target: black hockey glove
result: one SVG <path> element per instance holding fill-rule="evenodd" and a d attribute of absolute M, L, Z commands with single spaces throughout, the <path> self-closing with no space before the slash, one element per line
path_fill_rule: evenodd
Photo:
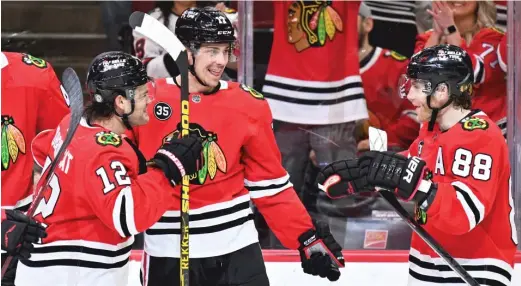
<path fill-rule="evenodd" d="M 311 229 L 299 236 L 300 245 L 299 250 L 303 270 L 306 274 L 317 275 L 323 278 L 327 277 L 331 281 L 339 280 L 340 274 L 339 268 L 344 267 L 345 264 L 341 246 L 337 243 L 331 234 L 328 225 L 324 223 L 315 223 L 316 230 Z"/>
<path fill-rule="evenodd" d="M 407 201 L 412 200 L 420 204 L 424 202 L 428 197 L 432 197 L 435 193 L 436 185 L 431 181 L 432 177 L 432 172 L 426 167 L 426 163 L 418 157 L 407 158 L 399 154 L 391 152 L 367 151 L 359 160 L 359 165 L 362 175 L 367 175 L 367 180 L 369 184 L 389 190 L 394 192 L 396 196 L 402 200 Z"/>
<path fill-rule="evenodd" d="M 191 175 L 198 171 L 200 165 L 201 157 L 202 145 L 199 139 L 194 137 L 184 137 L 179 139 L 175 138 L 163 144 L 156 153 L 153 159 L 156 165 L 162 169 L 167 177 L 174 186 L 180 183 L 184 175 Z"/>
<path fill-rule="evenodd" d="M 375 188 L 368 184 L 366 177 L 361 175 L 357 159 L 349 159 L 347 160 L 343 160 L 331 163 L 322 169 L 317 176 L 315 184 L 331 198 L 336 199 L 362 192 L 372 191 Z"/>
<path fill-rule="evenodd" d="M 33 243 L 37 243 L 40 238 L 48 237 L 44 227 L 36 221 L 30 218 L 20 211 L 14 210 L 5 210 L 6 216 L 7 219 L 1 222 L 2 239 L 1 246 L 2 250 L 4 250 L 11 256 L 21 259 L 27 259 L 31 256 L 31 252 L 34 248 Z"/>

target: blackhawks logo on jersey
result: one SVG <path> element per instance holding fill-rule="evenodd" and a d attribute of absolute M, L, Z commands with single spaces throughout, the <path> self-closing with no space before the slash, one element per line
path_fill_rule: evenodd
<path fill-rule="evenodd" d="M 195 174 L 190 176 L 190 183 L 200 185 L 204 184 L 208 176 L 209 176 L 212 181 L 216 175 L 218 170 L 223 173 L 227 173 L 227 163 L 226 158 L 221 148 L 218 143 L 218 138 L 217 134 L 211 131 L 207 131 L 203 127 L 196 123 L 189 123 L 189 136 L 196 136 L 202 139 L 203 151 L 203 165 L 199 171 Z M 163 144 L 173 138 L 180 138 L 182 128 L 179 122 L 175 130 L 163 138 Z"/>
<path fill-rule="evenodd" d="M 472 117 L 464 119 L 461 123 L 463 129 L 469 131 L 478 130 L 476 129 L 486 130 L 489 126 L 488 122 L 485 120 L 481 118 L 473 117 Z"/>
<path fill-rule="evenodd" d="M 263 101 L 264 97 L 263 94 L 248 86 L 244 84 L 240 84 L 240 88 L 249 93 L 250 93 L 250 95 L 257 99 L 262 99 Z"/>
<path fill-rule="evenodd" d="M 321 47 L 325 45 L 327 38 L 332 42 L 337 32 L 343 32 L 343 22 L 337 11 L 332 6 L 332 1 L 296 1 L 288 8 L 287 27 L 287 39 L 289 43 L 293 44 L 298 52 L 300 52 L 310 47 Z"/>
<path fill-rule="evenodd" d="M 42 69 L 47 67 L 47 64 L 45 60 L 32 56 L 28 54 L 24 54 L 22 58 L 23 62 L 28 65 L 34 65 L 35 67 L 42 68 Z"/>
<path fill-rule="evenodd" d="M 96 143 L 102 146 L 110 146 L 119 147 L 122 143 L 121 137 L 118 135 L 112 132 L 105 131 L 101 131 L 101 132 L 96 133 L 95 138 L 96 136 Z"/>
<path fill-rule="evenodd" d="M 15 126 L 15 122 L 12 116 L 6 115 L 2 115 L 1 130 L 1 170 L 3 171 L 8 169 L 11 161 L 13 164 L 17 161 L 19 153 L 25 154 L 25 140 L 23 135 L 21 131 Z"/>

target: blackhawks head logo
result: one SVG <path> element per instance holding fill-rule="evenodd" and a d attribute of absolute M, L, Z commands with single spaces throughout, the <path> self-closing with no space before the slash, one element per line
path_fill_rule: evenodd
<path fill-rule="evenodd" d="M 196 123 L 190 123 L 189 128 L 189 136 L 196 136 L 202 139 L 203 151 L 202 157 L 203 159 L 203 164 L 201 169 L 195 174 L 190 176 L 190 183 L 203 185 L 208 175 L 212 181 L 216 175 L 218 170 L 223 173 L 226 173 L 227 169 L 227 162 L 223 152 L 218 143 L 218 137 L 214 132 L 205 130 L 203 127 Z M 163 138 L 163 143 L 173 138 L 181 138 L 181 123 L 178 123 L 176 130 L 169 134 Z"/>
<path fill-rule="evenodd" d="M 15 163 L 18 157 L 19 153 L 25 154 L 25 140 L 23 135 L 19 129 L 14 125 L 15 123 L 13 117 L 6 115 L 2 115 L 1 130 L 1 167 L 2 171 L 8 169 L 10 165 L 10 162 Z"/>
<path fill-rule="evenodd" d="M 339 15 L 331 5 L 331 1 L 295 1 L 290 7 L 288 11 L 287 26 L 287 39 L 289 43 L 293 44 L 298 52 L 306 49 L 310 47 L 320 47 L 325 45 L 327 38 L 333 40 L 337 31 L 342 32 L 343 28 L 342 20 Z"/>

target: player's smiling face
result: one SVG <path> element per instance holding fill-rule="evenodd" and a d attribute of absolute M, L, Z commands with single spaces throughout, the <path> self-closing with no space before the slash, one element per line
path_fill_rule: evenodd
<path fill-rule="evenodd" d="M 136 88 L 135 93 L 135 99 L 134 110 L 130 116 L 129 115 L 129 120 L 132 126 L 138 126 L 146 124 L 149 120 L 149 116 L 147 112 L 147 107 L 152 100 L 151 94 L 154 94 L 149 91 L 146 84 L 140 86 Z"/>
<path fill-rule="evenodd" d="M 213 44 L 203 44 L 200 48 L 198 52 L 195 57 L 195 72 L 202 82 L 209 86 L 213 87 L 217 86 L 221 78 L 225 68 L 228 63 L 230 54 L 230 45 L 226 43 L 217 43 Z"/>
<path fill-rule="evenodd" d="M 417 114 L 417 117 L 420 122 L 425 122 L 431 119 L 432 114 L 432 110 L 427 104 L 427 96 L 430 92 L 430 85 L 427 81 L 414 79 L 411 79 L 411 85 L 407 95 L 407 99 L 416 107 L 415 110 Z M 449 99 L 448 94 L 448 88 L 446 84 L 442 83 L 437 85 L 436 89 L 433 93 L 430 100 L 430 106 L 434 108 L 438 107 L 442 107 Z M 439 119 L 446 111 L 446 109 L 441 109 L 438 114 Z"/>
<path fill-rule="evenodd" d="M 427 121 L 431 118 L 432 111 L 427 105 L 426 82 L 419 80 L 414 79 L 410 79 L 410 87 L 407 94 L 407 98 L 416 108 L 415 110 L 417 114 L 419 122 L 423 122 Z"/>

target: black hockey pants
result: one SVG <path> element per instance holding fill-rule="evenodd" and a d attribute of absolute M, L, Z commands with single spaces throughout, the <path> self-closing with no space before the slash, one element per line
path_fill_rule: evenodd
<path fill-rule="evenodd" d="M 269 282 L 260 247 L 258 243 L 255 243 L 231 253 L 220 256 L 205 258 L 196 258 L 190 259 L 190 267 L 189 286 L 268 286 Z M 159 257 L 152 257 L 144 253 L 140 278 L 143 286 L 175 286 L 180 285 L 180 280 L 179 259 L 175 258 Z"/>

